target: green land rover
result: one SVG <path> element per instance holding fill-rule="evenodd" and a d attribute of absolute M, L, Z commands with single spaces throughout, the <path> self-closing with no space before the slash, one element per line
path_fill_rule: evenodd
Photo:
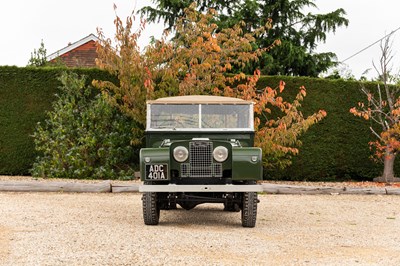
<path fill-rule="evenodd" d="M 254 227 L 256 223 L 258 197 L 256 193 L 262 191 L 262 186 L 257 184 L 257 180 L 262 180 L 262 153 L 260 148 L 254 147 L 253 103 L 241 99 L 216 96 L 180 96 L 174 97 L 161 98 L 147 103 L 146 147 L 140 150 L 140 168 L 142 185 L 138 189 L 142 194 L 144 224 L 149 225 L 155 225 L 159 224 L 160 210 L 176 209 L 178 204 L 187 211 L 202 203 L 223 203 L 226 211 L 241 211 L 242 227 Z"/>

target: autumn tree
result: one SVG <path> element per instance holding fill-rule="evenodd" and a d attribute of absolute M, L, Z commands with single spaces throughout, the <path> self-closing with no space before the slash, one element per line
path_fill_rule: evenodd
<path fill-rule="evenodd" d="M 97 44 L 97 51 L 98 57 L 95 62 L 99 68 L 107 71 L 118 78 L 120 84 L 116 84 L 110 81 L 93 80 L 93 85 L 100 89 L 111 105 L 117 108 L 135 121 L 137 127 L 133 129 L 135 137 L 133 141 L 136 145 L 141 142 L 146 119 L 146 99 L 152 98 L 153 90 L 151 75 L 147 66 L 146 59 L 141 53 L 138 41 L 144 28 L 145 23 L 143 19 L 139 23 L 139 28 L 136 30 L 132 29 L 136 18 L 132 15 L 127 18 L 125 23 L 116 15 L 114 22 L 116 31 L 114 41 L 104 35 L 102 29 L 98 29 L 98 34 L 99 40 Z M 118 9 L 114 4 L 114 10 Z"/>
<path fill-rule="evenodd" d="M 375 157 L 382 161 L 384 165 L 382 176 L 375 178 L 374 181 L 381 182 L 400 182 L 400 178 L 396 178 L 394 174 L 394 162 L 397 155 L 400 150 L 400 97 L 399 95 L 400 89 L 398 85 L 391 84 L 394 77 L 390 75 L 390 65 L 393 57 L 390 42 L 390 37 L 384 39 L 380 46 L 381 50 L 381 56 L 379 65 L 373 65 L 377 72 L 381 82 L 377 86 L 376 92 L 367 90 L 365 86 L 362 86 L 362 91 L 367 99 L 367 103 L 359 102 L 357 107 L 350 108 L 350 112 L 356 116 L 373 121 L 376 126 L 371 126 L 370 130 L 377 139 L 376 141 L 370 142 L 371 149 L 375 150 Z"/>
<path fill-rule="evenodd" d="M 305 13 L 306 8 L 316 8 L 315 0 L 250 0 L 236 1 L 214 0 L 194 0 L 197 4 L 197 10 L 201 12 L 211 7 L 220 13 L 213 19 L 220 29 L 230 28 L 239 23 L 244 22 L 242 29 L 246 32 L 250 32 L 272 21 L 273 27 L 256 37 L 255 46 L 262 48 L 268 47 L 278 39 L 282 44 L 268 53 L 263 54 L 256 63 L 254 62 L 247 68 L 250 75 L 254 69 L 259 69 L 262 74 L 281 75 L 317 76 L 321 73 L 336 65 L 336 56 L 334 52 L 316 53 L 317 44 L 326 41 L 327 33 L 334 32 L 340 27 L 348 25 L 348 19 L 345 18 L 346 12 L 340 8 L 326 14 Z M 189 7 L 193 0 L 176 1 L 164 0 L 152 0 L 156 7 L 148 6 L 141 9 L 140 13 L 148 16 L 149 22 L 164 22 L 166 29 L 173 30 L 184 13 L 185 8 Z"/>
<path fill-rule="evenodd" d="M 162 96 L 201 94 L 210 94 L 241 98 L 255 102 L 254 109 L 257 115 L 255 122 L 256 134 L 255 138 L 256 144 L 262 148 L 264 153 L 265 165 L 271 167 L 284 167 L 290 164 L 291 156 L 298 154 L 299 136 L 307 130 L 311 125 L 316 123 L 327 114 L 322 110 L 305 118 L 300 110 L 302 101 L 306 93 L 305 87 L 301 87 L 295 99 L 291 102 L 284 101 L 280 94 L 286 86 L 283 81 L 274 88 L 267 87 L 260 90 L 256 87 L 260 74 L 259 70 L 254 71 L 253 75 L 247 76 L 242 72 L 236 73 L 231 73 L 232 68 L 239 69 L 252 62 L 257 62 L 261 57 L 278 43 L 274 42 L 270 47 L 254 49 L 255 38 L 272 27 L 270 23 L 246 33 L 243 29 L 244 24 L 240 23 L 230 28 L 220 29 L 214 22 L 217 15 L 216 11 L 211 9 L 206 13 L 198 12 L 194 4 L 185 10 L 185 15 L 178 19 L 175 29 L 175 37 L 169 40 L 167 34 L 160 39 L 153 42 L 146 48 L 145 53 L 131 61 L 130 65 L 141 65 L 143 71 L 152 80 L 146 79 L 141 80 L 142 84 L 138 84 L 142 89 L 151 88 L 153 95 Z M 129 90 L 126 95 L 119 98 L 130 98 Z M 114 103 L 125 104 L 115 98 Z M 130 28 L 119 32 L 131 32 Z M 106 62 L 109 60 L 100 58 L 101 62 Z M 117 72 L 127 72 L 123 68 Z M 140 82 L 138 79 L 131 82 Z M 125 26 L 131 27 L 132 23 Z M 118 35 L 117 40 L 122 39 Z M 112 52 L 111 46 L 108 52 Z M 108 54 L 102 52 L 103 56 Z M 135 44 L 129 47 L 134 48 Z"/>

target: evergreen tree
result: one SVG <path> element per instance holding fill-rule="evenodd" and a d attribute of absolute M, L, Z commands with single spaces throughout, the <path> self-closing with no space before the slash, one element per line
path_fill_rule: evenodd
<path fill-rule="evenodd" d="M 44 43 L 42 39 L 41 42 L 39 49 L 38 47 L 38 50 L 34 49 L 33 53 L 31 53 L 31 57 L 28 62 L 28 65 L 26 66 L 42 67 L 46 65 L 47 65 L 47 54 L 46 56 L 47 51 L 44 46 Z"/>
<path fill-rule="evenodd" d="M 217 21 L 220 30 L 231 27 L 241 21 L 244 22 L 244 31 L 249 32 L 266 24 L 272 22 L 273 27 L 265 33 L 258 36 L 255 44 L 256 48 L 267 48 L 278 39 L 282 45 L 273 49 L 257 62 L 248 67 L 246 72 L 251 74 L 256 68 L 260 69 L 262 74 L 272 74 L 310 76 L 316 77 L 321 73 L 336 65 L 336 54 L 331 52 L 321 53 L 315 52 L 318 43 L 326 41 L 327 33 L 336 31 L 338 27 L 347 26 L 349 21 L 345 18 L 346 12 L 340 8 L 332 12 L 324 14 L 315 14 L 309 13 L 305 14 L 304 9 L 308 7 L 316 7 L 314 0 L 247 0 L 239 1 L 217 0 L 197 0 L 198 9 L 203 12 L 207 7 L 216 9 L 219 13 Z M 155 9 L 148 6 L 143 8 L 139 11 L 151 22 L 159 22 L 163 20 L 167 30 L 174 29 L 178 18 L 184 13 L 184 9 L 190 5 L 191 0 L 180 1 L 172 0 L 152 0 L 156 5 Z"/>

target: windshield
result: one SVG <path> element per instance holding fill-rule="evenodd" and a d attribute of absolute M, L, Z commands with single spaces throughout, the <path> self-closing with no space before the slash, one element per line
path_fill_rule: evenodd
<path fill-rule="evenodd" d="M 162 104 L 152 104 L 148 106 L 147 129 L 151 130 L 152 129 L 158 130 L 171 129 L 175 130 L 180 129 L 188 129 L 197 130 L 202 129 L 206 130 L 217 129 L 232 129 L 253 130 L 253 112 L 251 104 L 236 105 L 222 104 L 172 104 L 168 105 Z"/>

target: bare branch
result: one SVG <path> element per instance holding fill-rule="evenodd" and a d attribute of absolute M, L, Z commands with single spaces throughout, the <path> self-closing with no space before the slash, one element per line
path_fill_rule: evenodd
<path fill-rule="evenodd" d="M 371 132 L 379 139 L 381 140 L 381 136 L 371 127 L 370 128 Z"/>

